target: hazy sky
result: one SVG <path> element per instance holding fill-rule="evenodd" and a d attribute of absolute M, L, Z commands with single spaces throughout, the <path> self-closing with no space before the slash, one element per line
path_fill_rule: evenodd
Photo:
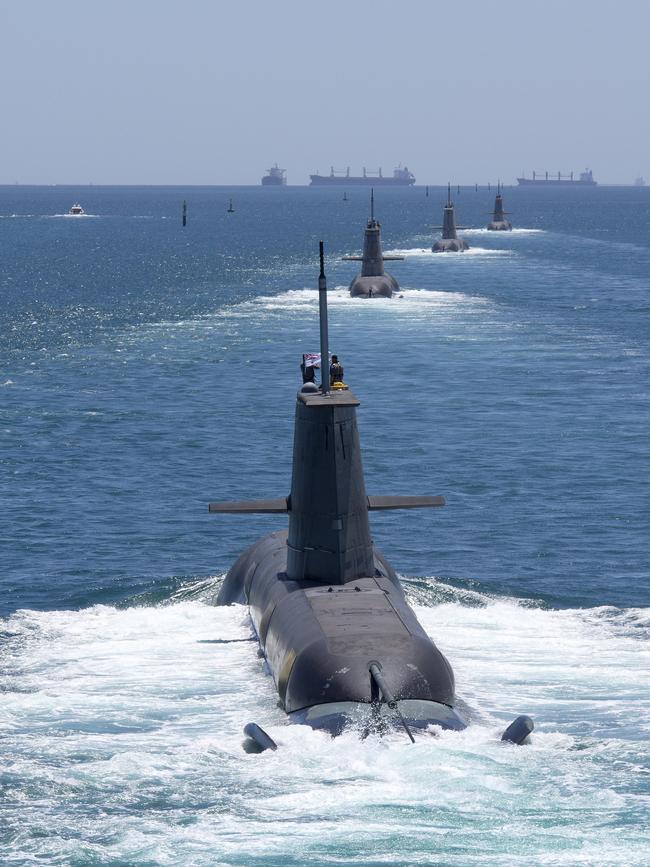
<path fill-rule="evenodd" d="M 287 169 L 289 184 L 306 184 L 310 172 L 351 166 L 353 173 L 381 166 L 387 174 L 400 162 L 407 164 L 421 183 L 512 181 L 524 169 L 578 171 L 589 165 L 600 182 L 631 183 L 639 172 L 650 180 L 650 0 L 449 0 L 373 0 L 274 0 L 0 0 L 0 56 L 1 88 L 0 183 L 255 184 L 274 161 Z"/>

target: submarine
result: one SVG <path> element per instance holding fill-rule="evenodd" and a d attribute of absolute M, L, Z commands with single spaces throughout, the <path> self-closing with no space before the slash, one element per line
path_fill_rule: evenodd
<path fill-rule="evenodd" d="M 500 190 L 500 183 L 498 183 L 497 193 L 495 199 L 495 203 L 491 221 L 487 224 L 487 229 L 491 231 L 512 231 L 512 224 L 506 219 L 506 213 L 503 208 L 503 202 Z"/>
<path fill-rule="evenodd" d="M 374 190 L 371 190 L 371 200 L 370 215 L 364 233 L 363 256 L 344 256 L 343 261 L 362 261 L 361 274 L 355 277 L 350 284 L 349 290 L 351 297 L 383 297 L 390 298 L 394 293 L 399 291 L 399 286 L 394 277 L 384 271 L 384 261 L 392 261 L 403 260 L 404 256 L 385 256 L 382 252 L 380 233 L 380 223 L 374 218 Z"/>
<path fill-rule="evenodd" d="M 440 227 L 433 227 L 438 230 L 442 230 L 442 238 L 435 241 L 432 247 L 432 252 L 461 252 L 470 248 L 466 241 L 458 237 L 457 232 L 458 228 L 465 228 L 456 226 L 454 206 L 451 199 L 450 184 L 448 184 L 448 193 L 447 202 L 443 210 L 443 225 Z"/>
<path fill-rule="evenodd" d="M 366 494 L 356 413 L 360 402 L 343 382 L 330 383 L 328 365 L 322 364 L 320 389 L 313 381 L 303 384 L 296 396 L 291 488 L 289 495 L 277 499 L 210 503 L 209 512 L 237 514 L 258 513 L 288 515 L 288 529 L 277 530 L 251 544 L 229 569 L 217 596 L 216 605 L 246 604 L 259 645 L 258 654 L 265 659 L 289 722 L 304 724 L 335 736 L 350 728 L 362 737 L 403 729 L 413 743 L 414 733 L 434 726 L 449 730 L 462 730 L 468 725 L 456 708 L 454 675 L 450 664 L 423 629 L 407 601 L 394 569 L 372 542 L 368 514 L 375 510 L 444 506 L 443 496 L 371 496 Z M 322 241 L 320 245 L 319 305 L 321 358 L 328 359 L 327 291 Z M 277 743 L 254 721 L 244 726 L 244 750 L 254 753 L 277 749 Z M 534 727 L 531 719 L 519 716 L 503 733 L 502 740 L 523 744 Z"/>

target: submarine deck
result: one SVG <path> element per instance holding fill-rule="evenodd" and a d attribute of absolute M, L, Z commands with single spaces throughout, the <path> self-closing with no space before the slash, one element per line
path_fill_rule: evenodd
<path fill-rule="evenodd" d="M 355 407 L 360 405 L 360 401 L 348 389 L 342 390 L 331 391 L 325 394 L 319 392 L 298 392 L 298 399 L 306 405 L 310 407 L 315 406 L 340 407 L 351 406 Z"/>

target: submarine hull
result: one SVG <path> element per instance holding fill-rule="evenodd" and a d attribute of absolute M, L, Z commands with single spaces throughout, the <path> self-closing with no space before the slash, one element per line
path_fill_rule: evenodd
<path fill-rule="evenodd" d="M 394 570 L 373 546 L 374 574 L 340 584 L 317 583 L 310 579 L 290 580 L 287 576 L 287 531 L 278 531 L 259 540 L 243 553 L 228 572 L 216 604 L 248 603 L 251 619 L 285 711 L 297 721 L 338 733 L 342 717 L 353 718 L 353 706 L 370 705 L 375 699 L 368 665 L 378 661 L 395 697 L 415 725 L 437 724 L 447 728 L 464 728 L 464 722 L 452 708 L 454 701 L 454 677 L 450 664 L 426 634 L 406 600 Z"/>
<path fill-rule="evenodd" d="M 442 253 L 451 252 L 462 252 L 469 249 L 469 245 L 461 238 L 443 239 L 436 240 L 432 247 L 432 252 Z"/>
<path fill-rule="evenodd" d="M 391 298 L 393 294 L 399 292 L 399 287 L 397 281 L 390 275 L 385 273 L 377 276 L 358 276 L 354 278 L 350 285 L 349 290 L 351 297 L 363 297 L 367 298 L 380 297 Z"/>
<path fill-rule="evenodd" d="M 492 221 L 487 225 L 487 229 L 491 231 L 512 231 L 512 226 L 510 222 L 503 220 L 497 221 Z"/>

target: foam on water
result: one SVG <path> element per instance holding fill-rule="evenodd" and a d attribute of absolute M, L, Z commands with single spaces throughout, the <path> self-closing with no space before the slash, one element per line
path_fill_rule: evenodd
<path fill-rule="evenodd" d="M 328 290 L 328 306 L 333 316 L 338 312 L 353 313 L 368 312 L 380 316 L 410 316 L 417 314 L 439 315 L 445 312 L 452 313 L 457 310 L 470 313 L 475 309 L 484 309 L 490 305 L 489 299 L 457 292 L 403 287 L 391 298 L 373 298 L 351 297 L 347 286 L 340 285 Z M 192 323 L 192 327 L 202 326 L 214 327 L 215 322 L 233 320 L 267 320 L 275 316 L 283 321 L 288 313 L 318 315 L 318 290 L 310 288 L 290 290 L 273 295 L 261 295 L 254 299 L 224 308 L 213 316 Z M 183 327 L 188 327 L 189 323 L 182 323 Z"/>
<path fill-rule="evenodd" d="M 489 258 L 494 257 L 515 256 L 514 252 L 510 250 L 483 248 L 473 246 L 466 250 L 457 252 L 451 251 L 443 253 L 437 253 L 432 251 L 431 246 L 427 248 L 413 248 L 393 249 L 384 251 L 386 255 L 396 255 L 409 257 L 430 258 L 441 261 L 457 259 L 458 257 L 467 258 Z"/>
<path fill-rule="evenodd" d="M 521 228 L 513 227 L 511 230 L 503 232 L 499 231 L 489 230 L 485 227 L 481 228 L 468 228 L 460 230 L 462 234 L 483 235 L 496 238 L 497 237 L 509 237 L 521 235 L 540 235 L 545 234 L 545 231 L 541 229 L 527 228 Z"/>
<path fill-rule="evenodd" d="M 379 303 L 385 309 L 390 309 L 392 304 L 398 301 L 415 302 L 436 306 L 447 307 L 490 303 L 487 299 L 456 292 L 444 292 L 432 290 L 403 288 L 390 299 L 380 297 L 371 299 L 351 296 L 347 286 L 338 286 L 328 291 L 328 306 L 340 306 L 367 309 L 369 304 Z M 260 296 L 252 301 L 238 305 L 233 309 L 240 313 L 253 308 L 258 310 L 261 306 L 269 310 L 279 308 L 283 310 L 305 306 L 313 308 L 318 306 L 318 290 L 307 288 L 299 290 L 292 290 L 272 296 Z"/>
<path fill-rule="evenodd" d="M 256 652 L 245 607 L 213 607 L 218 579 L 183 587 L 165 605 L 119 609 L 102 605 L 78 611 L 21 611 L 1 622 L 3 642 L 1 728 L 5 746 L 1 775 L 6 830 L 1 836 L 4 864 L 38 859 L 53 864 L 259 864 L 390 863 L 417 864 L 646 864 L 650 838 L 648 815 L 650 766 L 640 763 L 638 742 L 648 734 L 650 671 L 648 647 L 640 638 L 650 621 L 650 610 L 593 609 L 556 611 L 480 594 L 464 605 L 453 588 L 420 578 L 417 615 L 456 669 L 459 697 L 469 706 L 473 724 L 464 732 L 419 737 L 414 747 L 398 733 L 382 741 L 361 741 L 352 733 L 336 739 L 287 723 L 277 706 L 274 686 Z M 241 751 L 241 727 L 252 719 L 265 726 L 281 746 L 277 753 L 251 757 Z M 498 742 L 502 729 L 515 714 L 533 714 L 537 727 L 530 747 L 516 748 Z M 435 604 L 438 593 L 453 601 Z M 236 643 L 214 643 L 214 639 L 236 639 Z"/>

